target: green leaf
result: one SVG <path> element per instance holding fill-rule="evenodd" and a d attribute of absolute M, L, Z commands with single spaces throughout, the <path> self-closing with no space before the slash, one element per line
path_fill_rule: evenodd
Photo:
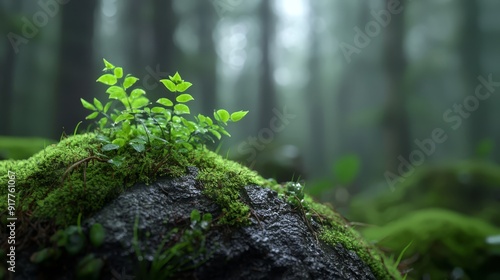
<path fill-rule="evenodd" d="M 135 77 L 131 76 L 127 76 L 124 81 L 123 85 L 125 89 L 127 89 L 136 83 L 139 79 Z"/>
<path fill-rule="evenodd" d="M 145 94 L 146 92 L 142 89 L 135 89 L 131 92 L 130 97 L 133 98 L 137 98 Z"/>
<path fill-rule="evenodd" d="M 124 157 L 122 156 L 115 156 L 115 157 L 107 161 L 110 163 L 116 166 L 117 167 L 121 167 L 121 165 L 122 165 L 124 161 Z"/>
<path fill-rule="evenodd" d="M 107 144 L 101 147 L 103 148 L 101 150 L 104 152 L 115 150 L 119 149 L 120 147 L 119 145 L 113 144 Z"/>
<path fill-rule="evenodd" d="M 216 137 L 220 140 L 221 138 L 221 134 L 215 130 L 213 129 L 209 129 L 210 132 Z"/>
<path fill-rule="evenodd" d="M 188 150 L 192 150 L 193 148 L 194 147 L 190 144 L 186 142 L 184 142 L 183 141 L 182 146 Z"/>
<path fill-rule="evenodd" d="M 214 116 L 217 120 L 217 116 L 219 117 L 218 119 L 224 123 L 225 123 L 229 120 L 230 116 L 229 112 L 228 111 L 223 109 L 218 109 L 215 116 L 215 113 Z"/>
<path fill-rule="evenodd" d="M 206 124 L 206 117 L 204 115 L 198 114 L 197 119 L 198 117 L 199 122 L 201 123 L 205 122 Z"/>
<path fill-rule="evenodd" d="M 119 79 L 120 78 L 124 77 L 123 76 L 123 71 L 122 67 L 116 67 L 114 70 L 114 76 Z"/>
<path fill-rule="evenodd" d="M 190 110 L 188 106 L 184 104 L 176 104 L 174 107 L 174 113 L 179 115 L 182 114 L 190 114 Z"/>
<path fill-rule="evenodd" d="M 45 248 L 41 250 L 36 252 L 31 255 L 30 260 L 32 263 L 39 264 L 43 262 L 45 262 L 53 258 L 57 255 L 56 253 L 57 251 L 53 248 Z"/>
<path fill-rule="evenodd" d="M 126 93 L 123 88 L 122 88 L 118 86 L 110 86 L 106 92 L 106 93 L 110 94 L 109 97 L 111 99 L 120 99 L 125 98 L 127 97 Z"/>
<path fill-rule="evenodd" d="M 159 81 L 162 82 L 167 89 L 171 92 L 176 92 L 176 85 L 170 80 L 166 79 L 163 79 Z"/>
<path fill-rule="evenodd" d="M 212 217 L 211 213 L 205 213 L 202 218 L 200 225 L 203 230 L 208 230 L 210 226 L 211 220 L 212 222 Z"/>
<path fill-rule="evenodd" d="M 213 126 L 213 122 L 211 118 L 207 116 L 206 115 L 206 119 L 205 119 L 207 123 L 209 126 Z"/>
<path fill-rule="evenodd" d="M 99 126 L 101 129 L 104 128 L 107 123 L 108 119 L 105 117 L 102 118 L 98 121 L 99 125 Z"/>
<path fill-rule="evenodd" d="M 188 82 L 182 82 L 176 86 L 176 90 L 179 92 L 183 92 L 185 91 L 192 86 L 192 83 Z"/>
<path fill-rule="evenodd" d="M 145 145 L 141 143 L 130 143 L 131 146 L 138 152 L 143 152 L 145 149 Z"/>
<path fill-rule="evenodd" d="M 163 107 L 153 107 L 151 110 L 151 112 L 158 114 L 161 114 L 165 112 L 167 110 Z"/>
<path fill-rule="evenodd" d="M 126 140 L 122 138 L 117 138 L 113 140 L 112 143 L 113 144 L 119 145 L 121 147 L 125 145 L 126 144 Z"/>
<path fill-rule="evenodd" d="M 173 102 L 167 98 L 161 98 L 157 100 L 157 103 L 161 104 L 167 107 L 173 106 Z"/>
<path fill-rule="evenodd" d="M 149 104 L 149 99 L 148 99 L 145 97 L 141 97 L 132 101 L 132 108 L 135 109 L 141 108 Z"/>
<path fill-rule="evenodd" d="M 105 231 L 103 227 L 100 223 L 96 223 L 94 224 L 93 224 L 90 230 L 90 240 L 92 245 L 96 247 L 97 247 L 101 246 L 104 241 L 105 235 Z"/>
<path fill-rule="evenodd" d="M 107 112 L 112 104 L 112 101 L 109 102 L 108 101 L 104 107 L 103 112 L 106 113 L 107 113 Z"/>
<path fill-rule="evenodd" d="M 93 102 L 95 106 L 97 109 L 97 110 L 101 111 L 103 110 L 103 106 L 102 104 L 98 99 L 94 98 Z"/>
<path fill-rule="evenodd" d="M 68 236 L 68 243 L 65 244 L 65 248 L 68 253 L 72 255 L 74 255 L 81 251 L 84 248 L 85 244 L 85 240 L 83 235 L 76 233 L 74 233 Z"/>
<path fill-rule="evenodd" d="M 197 209 L 193 209 L 190 216 L 191 220 L 191 222 L 197 222 L 201 220 L 201 216 L 199 211 Z"/>
<path fill-rule="evenodd" d="M 120 99 L 119 100 L 124 106 L 127 110 L 131 107 L 130 106 L 129 99 L 126 97 Z"/>
<path fill-rule="evenodd" d="M 126 113 L 119 115 L 114 121 L 115 123 L 119 123 L 120 122 L 128 119 L 132 119 L 134 118 L 133 115 L 132 115 L 128 113 Z"/>
<path fill-rule="evenodd" d="M 345 186 L 351 184 L 356 177 L 360 169 L 360 165 L 361 165 L 359 157 L 355 155 L 347 155 L 338 159 L 335 163 L 333 167 L 333 172 L 336 179 L 339 183 Z"/>
<path fill-rule="evenodd" d="M 115 68 L 116 67 L 105 59 L 103 57 L 103 60 L 105 67 L 103 70 L 103 71 L 106 70 L 111 70 Z"/>
<path fill-rule="evenodd" d="M 173 77 L 171 76 L 169 76 L 170 80 L 177 84 L 182 82 L 182 79 L 179 73 L 177 71 Z"/>
<path fill-rule="evenodd" d="M 184 103 L 195 99 L 189 94 L 182 94 L 178 96 L 177 95 L 176 101 L 179 102 Z"/>
<path fill-rule="evenodd" d="M 239 112 L 235 112 L 231 114 L 231 121 L 236 122 L 237 122 L 243 118 L 248 112 L 249 111 L 237 111 Z"/>
<path fill-rule="evenodd" d="M 111 74 L 105 74 L 101 76 L 95 81 L 108 85 L 112 85 L 116 84 L 117 80 L 115 76 Z"/>
<path fill-rule="evenodd" d="M 125 135 L 125 136 L 130 133 L 131 129 L 130 121 L 127 120 L 122 123 L 122 129 L 120 135 Z"/>
<path fill-rule="evenodd" d="M 82 104 L 84 108 L 94 111 L 96 111 L 97 110 L 95 106 L 85 100 L 81 98 L 80 99 Z"/>
<path fill-rule="evenodd" d="M 94 112 L 92 113 L 86 117 L 86 119 L 91 120 L 91 119 L 95 119 L 99 114 L 99 112 Z"/>
<path fill-rule="evenodd" d="M 220 133 L 221 133 L 229 137 L 231 137 L 231 136 L 223 127 L 219 127 Z"/>

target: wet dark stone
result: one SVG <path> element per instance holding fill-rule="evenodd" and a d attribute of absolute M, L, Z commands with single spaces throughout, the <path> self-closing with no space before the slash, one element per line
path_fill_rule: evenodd
<path fill-rule="evenodd" d="M 175 279 L 197 279 L 201 280 L 262 279 L 376 279 L 369 268 L 354 252 L 347 250 L 340 245 L 332 247 L 318 241 L 300 215 L 285 202 L 279 198 L 275 191 L 257 186 L 246 186 L 241 196 L 252 207 L 251 226 L 236 228 L 225 226 L 213 226 L 207 235 L 207 250 L 212 253 L 206 262 L 193 270 L 182 273 Z M 189 227 L 191 210 L 196 209 L 203 213 L 210 212 L 216 219 L 221 213 L 221 209 L 203 194 L 195 179 L 198 171 L 191 167 L 189 175 L 174 179 L 162 179 L 149 186 L 139 184 L 126 191 L 96 214 L 84 222 L 86 232 L 92 223 L 101 223 L 106 231 L 104 244 L 92 252 L 97 256 L 103 258 L 106 264 L 102 279 L 110 279 L 118 274 L 123 279 L 135 279 L 130 277 L 136 272 L 136 261 L 137 257 L 132 245 L 135 218 L 138 217 L 138 229 L 141 234 L 140 247 L 146 259 L 152 260 L 155 252 L 164 237 L 173 227 Z M 149 238 L 144 238 L 145 232 L 149 232 Z"/>

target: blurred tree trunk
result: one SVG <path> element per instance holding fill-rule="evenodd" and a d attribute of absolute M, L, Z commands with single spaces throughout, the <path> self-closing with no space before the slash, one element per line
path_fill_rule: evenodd
<path fill-rule="evenodd" d="M 60 46 L 59 76 L 57 96 L 56 99 L 57 107 L 56 130 L 63 129 L 68 134 L 72 133 L 78 122 L 84 120 L 85 116 L 89 114 L 89 111 L 84 109 L 79 101 L 81 97 L 91 102 L 93 94 L 92 91 L 95 79 L 93 70 L 94 60 L 92 56 L 93 47 L 92 42 L 94 30 L 94 16 L 97 0 L 87 0 L 85 1 L 71 1 L 62 7 L 61 37 Z"/>
<path fill-rule="evenodd" d="M 212 116 L 217 104 L 216 84 L 217 82 L 216 68 L 217 56 L 215 49 L 215 44 L 213 38 L 213 32 L 215 25 L 214 10 L 211 1 L 199 1 L 197 6 L 198 22 L 199 26 L 198 27 L 199 49 L 198 58 L 196 62 L 198 73 L 197 81 L 198 81 L 197 87 L 201 89 L 202 94 L 198 97 L 200 104 L 202 104 L 201 112 L 205 115 Z"/>
<path fill-rule="evenodd" d="M 153 17 L 154 47 L 154 54 L 156 63 L 159 63 L 160 69 L 172 69 L 176 68 L 175 59 L 179 53 L 174 42 L 174 34 L 177 23 L 177 18 L 171 1 L 157 0 L 153 0 L 154 18 Z M 160 78 L 166 78 L 165 76 Z"/>
<path fill-rule="evenodd" d="M 463 20 L 461 30 L 462 37 L 459 45 L 463 63 L 465 87 L 465 96 L 473 95 L 479 82 L 477 77 L 481 75 L 486 78 L 481 72 L 480 61 L 480 47 L 479 14 L 479 3 L 476 1 L 463 0 L 461 4 L 463 9 Z M 489 102 L 481 102 L 478 110 L 471 112 L 469 124 L 468 138 L 469 142 L 467 146 L 472 149 L 476 147 L 480 141 L 492 136 L 488 134 L 488 129 L 489 125 L 488 106 Z"/>
<path fill-rule="evenodd" d="M 325 123 L 325 118 L 323 102 L 323 93 L 321 69 L 322 62 L 320 56 L 321 50 L 317 30 L 317 21 L 312 18 L 309 35 L 310 36 L 309 57 L 309 80 L 307 101 L 310 118 L 310 133 L 311 137 L 309 137 L 310 144 L 310 155 L 313 160 L 314 158 L 314 166 L 319 168 L 313 168 L 312 173 L 316 170 L 324 170 L 325 165 L 327 164 L 325 156 L 326 145 L 325 142 L 326 137 L 325 132 L 326 128 Z M 316 7 L 315 2 L 311 0 L 310 4 L 311 14 L 313 15 L 320 12 Z"/>
<path fill-rule="evenodd" d="M 409 123 L 406 105 L 406 90 L 404 84 L 406 66 L 407 62 L 404 53 L 405 17 L 405 8 L 400 13 L 391 15 L 392 19 L 387 26 L 385 31 L 384 62 L 387 75 L 387 100 L 383 122 L 386 129 L 387 170 L 395 172 L 399 163 L 399 155 L 407 160 L 410 152 L 410 136 Z M 386 7 L 390 5 L 391 0 L 386 0 Z"/>
<path fill-rule="evenodd" d="M 146 5 L 152 5 L 152 3 L 148 1 L 143 2 L 137 1 L 125 1 L 120 5 L 125 5 L 125 10 L 124 15 L 121 19 L 122 30 L 126 30 L 124 36 L 126 39 L 126 46 L 121 47 L 127 56 L 126 72 L 135 75 L 140 75 L 141 78 L 143 72 L 144 74 L 147 61 L 145 58 L 147 52 L 142 48 L 146 45 L 145 42 L 148 42 L 148 35 L 152 34 L 146 31 L 150 30 L 147 25 L 145 26 L 146 19 L 144 17 L 144 10 L 147 9 Z"/>
<path fill-rule="evenodd" d="M 2 75 L 0 75 L 0 94 L 0 104 L 4 105 L 0 112 L 0 135 L 8 135 L 12 133 L 11 129 L 12 125 L 12 105 L 14 92 L 13 91 L 14 75 L 16 59 L 16 54 L 9 40 L 5 40 L 5 53 L 2 59 L 3 62 L 0 66 Z M 17 34 L 21 33 L 18 27 L 14 26 L 14 22 L 8 13 L 17 14 L 21 9 L 21 1 L 15 1 L 11 3 L 9 7 L 4 10 L 1 7 L 0 14 L 1 18 L 0 21 L 2 26 L 0 29 L 4 33 L 13 32 Z"/>
<path fill-rule="evenodd" d="M 258 129 L 268 128 L 273 115 L 273 108 L 277 107 L 275 84 L 274 83 L 274 68 L 271 59 L 271 55 L 272 41 L 274 37 L 274 17 L 272 7 L 274 1 L 270 0 L 262 0 L 260 9 L 261 31 L 261 46 L 262 58 L 260 78 L 260 88 L 258 93 L 259 111 Z"/>

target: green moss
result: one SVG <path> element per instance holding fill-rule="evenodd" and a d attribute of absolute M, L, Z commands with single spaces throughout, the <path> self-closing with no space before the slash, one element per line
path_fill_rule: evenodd
<path fill-rule="evenodd" d="M 19 193 L 16 207 L 26 213 L 32 213 L 32 218 L 44 218 L 54 220 L 61 227 L 73 224 L 79 213 L 86 217 L 97 211 L 126 188 L 137 182 L 148 182 L 156 176 L 167 176 L 176 177 L 185 174 L 187 166 L 195 166 L 199 169 L 198 180 L 205 194 L 216 202 L 222 209 L 222 216 L 217 218 L 220 224 L 232 226 L 243 226 L 249 224 L 250 206 L 241 198 L 244 187 L 251 184 L 272 188 L 283 194 L 283 188 L 266 180 L 253 171 L 235 162 L 226 159 L 206 149 L 197 149 L 184 154 L 169 153 L 167 149 L 149 150 L 145 153 L 138 153 L 131 149 L 114 156 L 121 158 L 123 164 L 119 168 L 107 162 L 107 158 L 99 153 L 100 145 L 93 133 L 73 136 L 63 140 L 56 145 L 52 145 L 27 160 L 12 160 L 0 161 L 0 184 L 7 185 L 7 171 L 16 172 L 16 189 Z M 324 226 L 319 235 L 325 242 L 333 246 L 341 243 L 344 247 L 357 253 L 371 268 L 378 279 L 398 278 L 398 273 L 386 267 L 379 252 L 361 239 L 353 229 L 349 227 L 341 216 L 325 206 L 314 202 L 307 194 L 304 199 L 315 213 L 323 217 Z M 7 199 L 7 188 L 0 188 L 0 207 L 5 210 Z"/>
<path fill-rule="evenodd" d="M 400 274 L 392 263 L 387 259 L 383 255 L 380 251 L 365 241 L 352 227 L 348 226 L 344 218 L 330 208 L 322 204 L 316 203 L 311 203 L 312 210 L 327 218 L 328 222 L 321 232 L 319 237 L 328 244 L 334 246 L 341 243 L 347 250 L 354 251 L 371 269 L 377 279 L 401 279 Z M 305 200 L 313 201 L 310 197 L 306 196 Z"/>
<path fill-rule="evenodd" d="M 481 218 L 500 226 L 500 215 L 498 215 L 498 198 L 500 198 L 500 167 L 491 163 L 480 161 L 469 161 L 442 165 L 431 165 L 420 168 L 402 182 L 396 185 L 394 192 L 387 189 L 376 196 L 357 197 L 353 202 L 349 216 L 351 220 L 381 225 L 398 218 L 413 211 L 433 207 L 448 209 Z"/>
<path fill-rule="evenodd" d="M 245 225 L 249 223 L 249 216 L 250 208 L 241 199 L 241 193 L 244 187 L 251 184 L 262 186 L 266 186 L 267 181 L 255 172 L 233 161 L 227 160 L 212 152 L 205 150 L 196 150 L 196 159 L 195 166 L 200 167 L 200 172 L 198 178 L 203 185 L 204 193 L 216 202 L 222 208 L 223 214 L 219 222 L 224 224 L 233 225 Z"/>
<path fill-rule="evenodd" d="M 412 243 L 402 258 L 408 259 L 413 257 L 417 258 L 415 263 L 409 264 L 412 269 L 409 276 L 414 279 L 421 279 L 425 275 L 429 275 L 431 279 L 449 279 L 451 272 L 454 268 L 460 268 L 465 271 L 466 277 L 460 279 L 487 279 L 488 274 L 496 270 L 495 266 L 487 268 L 487 264 L 495 257 L 492 246 L 486 243 L 486 238 L 492 235 L 499 234 L 500 230 L 482 221 L 464 216 L 450 211 L 437 209 L 430 209 L 418 211 L 381 227 L 370 227 L 363 230 L 363 235 L 369 240 L 376 242 L 380 246 L 390 250 L 390 253 L 397 256 L 411 241 Z M 500 257 L 496 255 L 497 262 Z"/>
<path fill-rule="evenodd" d="M 24 159 L 28 158 L 41 150 L 45 147 L 49 145 L 54 143 L 54 141 L 49 139 L 37 138 L 30 138 L 12 137 L 0 136 L 0 158 L 13 159 Z"/>

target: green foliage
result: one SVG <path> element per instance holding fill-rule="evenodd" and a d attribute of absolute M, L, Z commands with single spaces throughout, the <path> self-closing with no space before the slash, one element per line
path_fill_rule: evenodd
<path fill-rule="evenodd" d="M 212 216 L 209 212 L 201 215 L 199 211 L 195 209 L 191 211 L 190 220 L 190 224 L 189 228 L 180 233 L 179 227 L 172 229 L 166 236 L 155 252 L 154 257 L 152 262 L 148 262 L 144 257 L 139 247 L 138 240 L 138 216 L 135 221 L 133 245 L 139 262 L 140 269 L 139 274 L 141 279 L 170 279 L 178 273 L 184 271 L 196 268 L 208 259 L 209 256 L 206 250 L 206 239 L 205 235 L 210 228 L 212 220 Z M 171 243 L 165 248 L 166 243 L 172 240 L 176 241 Z"/>
<path fill-rule="evenodd" d="M 491 156 L 494 149 L 494 142 L 492 139 L 488 138 L 484 139 L 485 140 L 480 141 L 476 147 L 476 151 L 475 153 L 477 158 L 482 159 L 487 159 Z"/>
<path fill-rule="evenodd" d="M 346 155 L 336 160 L 333 166 L 333 173 L 334 177 L 338 183 L 345 186 L 351 184 L 354 180 L 358 174 L 360 170 L 361 164 L 359 157 L 355 155 Z"/>
<path fill-rule="evenodd" d="M 239 111 L 231 114 L 223 108 L 214 112 L 213 118 L 199 114 L 192 120 L 185 118 L 192 113 L 188 103 L 195 98 L 186 92 L 193 84 L 183 80 L 179 73 L 160 81 L 168 91 L 167 96 L 157 100 L 154 107 L 152 106 L 143 89 L 137 88 L 132 89 L 139 79 L 129 74 L 124 75 L 122 67 L 116 67 L 104 59 L 104 73 L 96 81 L 108 86 L 107 92 L 109 101 L 104 103 L 95 98 L 92 103 L 81 99 L 83 107 L 93 112 L 85 118 L 91 120 L 96 119 L 99 127 L 97 138 L 103 143 L 102 151 L 107 152 L 121 149 L 128 145 L 140 154 L 151 148 L 159 150 L 167 145 L 169 151 L 173 149 L 180 152 L 184 152 L 200 146 L 209 141 L 214 142 L 221 139 L 222 135 L 231 136 L 224 128 L 229 122 L 236 122 L 242 119 L 249 111 Z M 122 162 L 119 157 L 115 157 L 111 162 L 119 166 Z"/>
<path fill-rule="evenodd" d="M 352 184 L 358 175 L 360 171 L 361 167 L 361 163 L 360 159 L 357 155 L 353 154 L 349 154 L 341 157 L 337 159 L 334 163 L 332 167 L 332 176 L 329 176 L 311 184 L 308 190 L 308 193 L 317 197 L 323 196 L 328 194 L 328 192 L 332 190 L 336 187 L 347 187 Z"/>
<path fill-rule="evenodd" d="M 498 271 L 496 264 L 500 258 L 493 245 L 486 242 L 488 237 L 500 234 L 500 229 L 493 226 L 483 221 L 442 209 L 432 208 L 410 213 L 381 227 L 369 227 L 362 229 L 363 235 L 369 240 L 374 241 L 381 247 L 390 252 L 401 252 L 397 262 L 402 270 L 411 269 L 408 274 L 408 279 L 421 279 L 427 276 L 431 279 L 449 279 L 456 268 L 460 268 L 464 272 L 463 279 L 496 279 L 492 276 Z M 410 263 L 403 260 L 412 260 Z M 411 242 L 412 246 L 407 243 Z"/>
<path fill-rule="evenodd" d="M 48 146 L 55 143 L 53 140 L 40 138 L 32 138 L 0 136 L 0 159 L 26 159 Z"/>
<path fill-rule="evenodd" d="M 84 252 L 85 247 L 87 244 L 87 239 L 81 228 L 80 223 L 81 215 L 79 215 L 77 225 L 72 225 L 58 231 L 49 238 L 52 246 L 44 248 L 32 254 L 30 258 L 30 261 L 37 264 L 41 264 L 51 266 L 57 265 L 64 257 L 74 257 Z M 79 261 L 76 267 L 76 271 L 77 279 L 98 279 L 102 268 L 104 265 L 104 260 L 97 258 L 92 254 L 87 254 Z M 94 247 L 99 247 L 103 242 L 105 234 L 104 230 L 101 224 L 96 223 L 92 225 L 89 235 L 91 243 Z"/>
<path fill-rule="evenodd" d="M 50 240 L 53 244 L 56 250 L 63 249 L 71 255 L 74 255 L 80 253 L 87 243 L 85 235 L 81 231 L 78 226 L 71 225 L 64 229 L 58 230 L 55 234 L 51 236 Z M 103 228 L 101 224 L 96 223 L 91 227 L 90 234 L 91 244 L 98 248 L 102 243 L 104 239 L 105 233 Z M 35 259 L 37 263 L 45 260 L 46 259 L 39 256 L 40 252 L 37 252 L 32 255 L 32 261 Z M 61 252 L 57 252 L 57 256 L 59 256 Z M 43 252 L 42 255 L 47 253 L 48 252 Z M 46 251 L 46 248 L 41 251 Z"/>

